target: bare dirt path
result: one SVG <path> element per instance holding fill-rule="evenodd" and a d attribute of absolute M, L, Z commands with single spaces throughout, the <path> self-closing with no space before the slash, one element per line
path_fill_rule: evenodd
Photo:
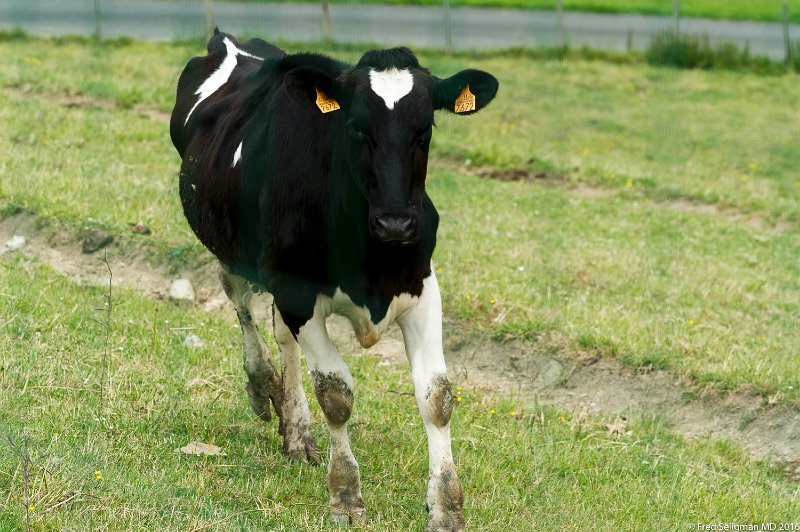
<path fill-rule="evenodd" d="M 762 398 L 739 392 L 722 399 L 717 396 L 703 397 L 690 387 L 685 386 L 671 372 L 638 370 L 621 364 L 615 360 L 552 349 L 553 342 L 498 342 L 467 333 L 458 324 L 447 321 L 445 325 L 445 351 L 452 377 L 463 387 L 477 390 L 479 394 L 511 396 L 525 406 L 546 405 L 570 412 L 575 416 L 598 415 L 616 417 L 660 416 L 671 424 L 676 432 L 690 439 L 726 439 L 741 445 L 752 458 L 783 466 L 800 478 L 800 411 L 793 407 L 769 404 Z M 15 235 L 23 235 L 28 243 L 17 253 L 36 258 L 73 280 L 95 284 L 107 284 L 107 272 L 101 253 L 84 254 L 78 236 L 65 232 L 45 232 L 38 230 L 33 215 L 23 213 L 0 220 L 0 245 Z M 179 275 L 171 275 L 164 266 L 152 264 L 112 243 L 107 249 L 115 286 L 138 290 L 153 298 L 166 298 L 170 283 Z M 394 326 L 371 350 L 360 349 L 346 320 L 336 317 L 327 322 L 332 338 L 343 352 L 381 357 L 381 364 L 405 364 L 404 346 L 399 330 Z M 220 312 L 234 319 L 232 308 L 217 282 L 215 264 L 194 271 L 181 273 L 195 285 L 198 306 L 209 312 Z M 263 322 L 269 318 L 270 296 L 258 296 L 254 305 L 256 317 Z"/>

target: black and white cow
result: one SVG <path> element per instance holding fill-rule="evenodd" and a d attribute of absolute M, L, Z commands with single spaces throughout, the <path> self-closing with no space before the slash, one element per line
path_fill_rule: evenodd
<path fill-rule="evenodd" d="M 318 54 L 289 54 L 257 38 L 240 45 L 234 37 L 217 31 L 208 44 L 208 55 L 191 59 L 180 77 L 171 123 L 171 138 L 183 161 L 180 174 L 180 195 L 188 222 L 200 240 L 221 261 L 221 282 L 237 311 L 244 337 L 244 366 L 249 378 L 247 390 L 252 408 L 263 420 L 271 419 L 270 402 L 279 417 L 284 453 L 295 459 L 320 461 L 310 430 L 310 415 L 301 380 L 301 349 L 312 374 L 315 393 L 328 422 L 331 439 L 328 472 L 331 518 L 338 523 L 365 519 L 358 465 L 350 449 L 347 426 L 353 403 L 353 377 L 326 333 L 325 318 L 334 312 L 348 317 L 362 346 L 373 346 L 392 321 L 397 321 L 403 334 L 417 401 L 428 437 L 430 474 L 427 496 L 428 530 L 463 530 L 462 490 L 452 459 L 449 423 L 454 402 L 443 356 L 440 293 L 431 263 L 439 217 L 425 190 L 428 150 L 437 108 L 470 115 L 487 105 L 497 93 L 498 81 L 489 73 L 468 69 L 442 80 L 420 66 L 414 54 L 406 47 L 366 52 L 354 67 Z M 273 295 L 274 334 L 280 349 L 282 373 L 280 377 L 250 314 L 251 291 L 267 291 Z"/>

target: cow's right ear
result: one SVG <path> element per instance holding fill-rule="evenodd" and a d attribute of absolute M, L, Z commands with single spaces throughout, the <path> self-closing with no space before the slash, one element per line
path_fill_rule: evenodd
<path fill-rule="evenodd" d="M 284 82 L 288 93 L 299 105 L 313 112 L 325 114 L 339 110 L 345 95 L 344 90 L 340 83 L 321 70 L 313 67 L 299 67 L 288 72 Z"/>

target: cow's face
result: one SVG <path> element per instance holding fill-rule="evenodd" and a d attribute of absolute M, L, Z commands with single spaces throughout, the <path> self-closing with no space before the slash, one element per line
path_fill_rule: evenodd
<path fill-rule="evenodd" d="M 420 66 L 412 51 L 403 48 L 367 52 L 355 67 L 335 80 L 321 80 L 316 88 L 339 102 L 347 133 L 353 177 L 369 203 L 369 232 L 375 238 L 386 242 L 412 243 L 420 237 L 419 228 L 424 227 L 423 210 L 419 208 L 424 199 L 428 152 L 434 125 L 434 110 L 443 109 L 459 114 L 473 114 L 488 104 L 494 97 L 498 88 L 498 81 L 488 73 L 476 70 L 465 70 L 447 79 L 439 79 Z"/>

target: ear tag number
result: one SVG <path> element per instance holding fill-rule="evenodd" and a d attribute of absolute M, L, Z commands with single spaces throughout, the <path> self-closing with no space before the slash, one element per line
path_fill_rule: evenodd
<path fill-rule="evenodd" d="M 455 101 L 454 112 L 457 113 L 464 113 L 476 110 L 476 97 L 469 89 L 469 85 L 467 85 Z"/>
<path fill-rule="evenodd" d="M 335 100 L 327 95 L 318 88 L 316 90 L 317 96 L 316 100 L 316 104 L 322 113 L 329 113 L 340 109 L 339 103 Z"/>

